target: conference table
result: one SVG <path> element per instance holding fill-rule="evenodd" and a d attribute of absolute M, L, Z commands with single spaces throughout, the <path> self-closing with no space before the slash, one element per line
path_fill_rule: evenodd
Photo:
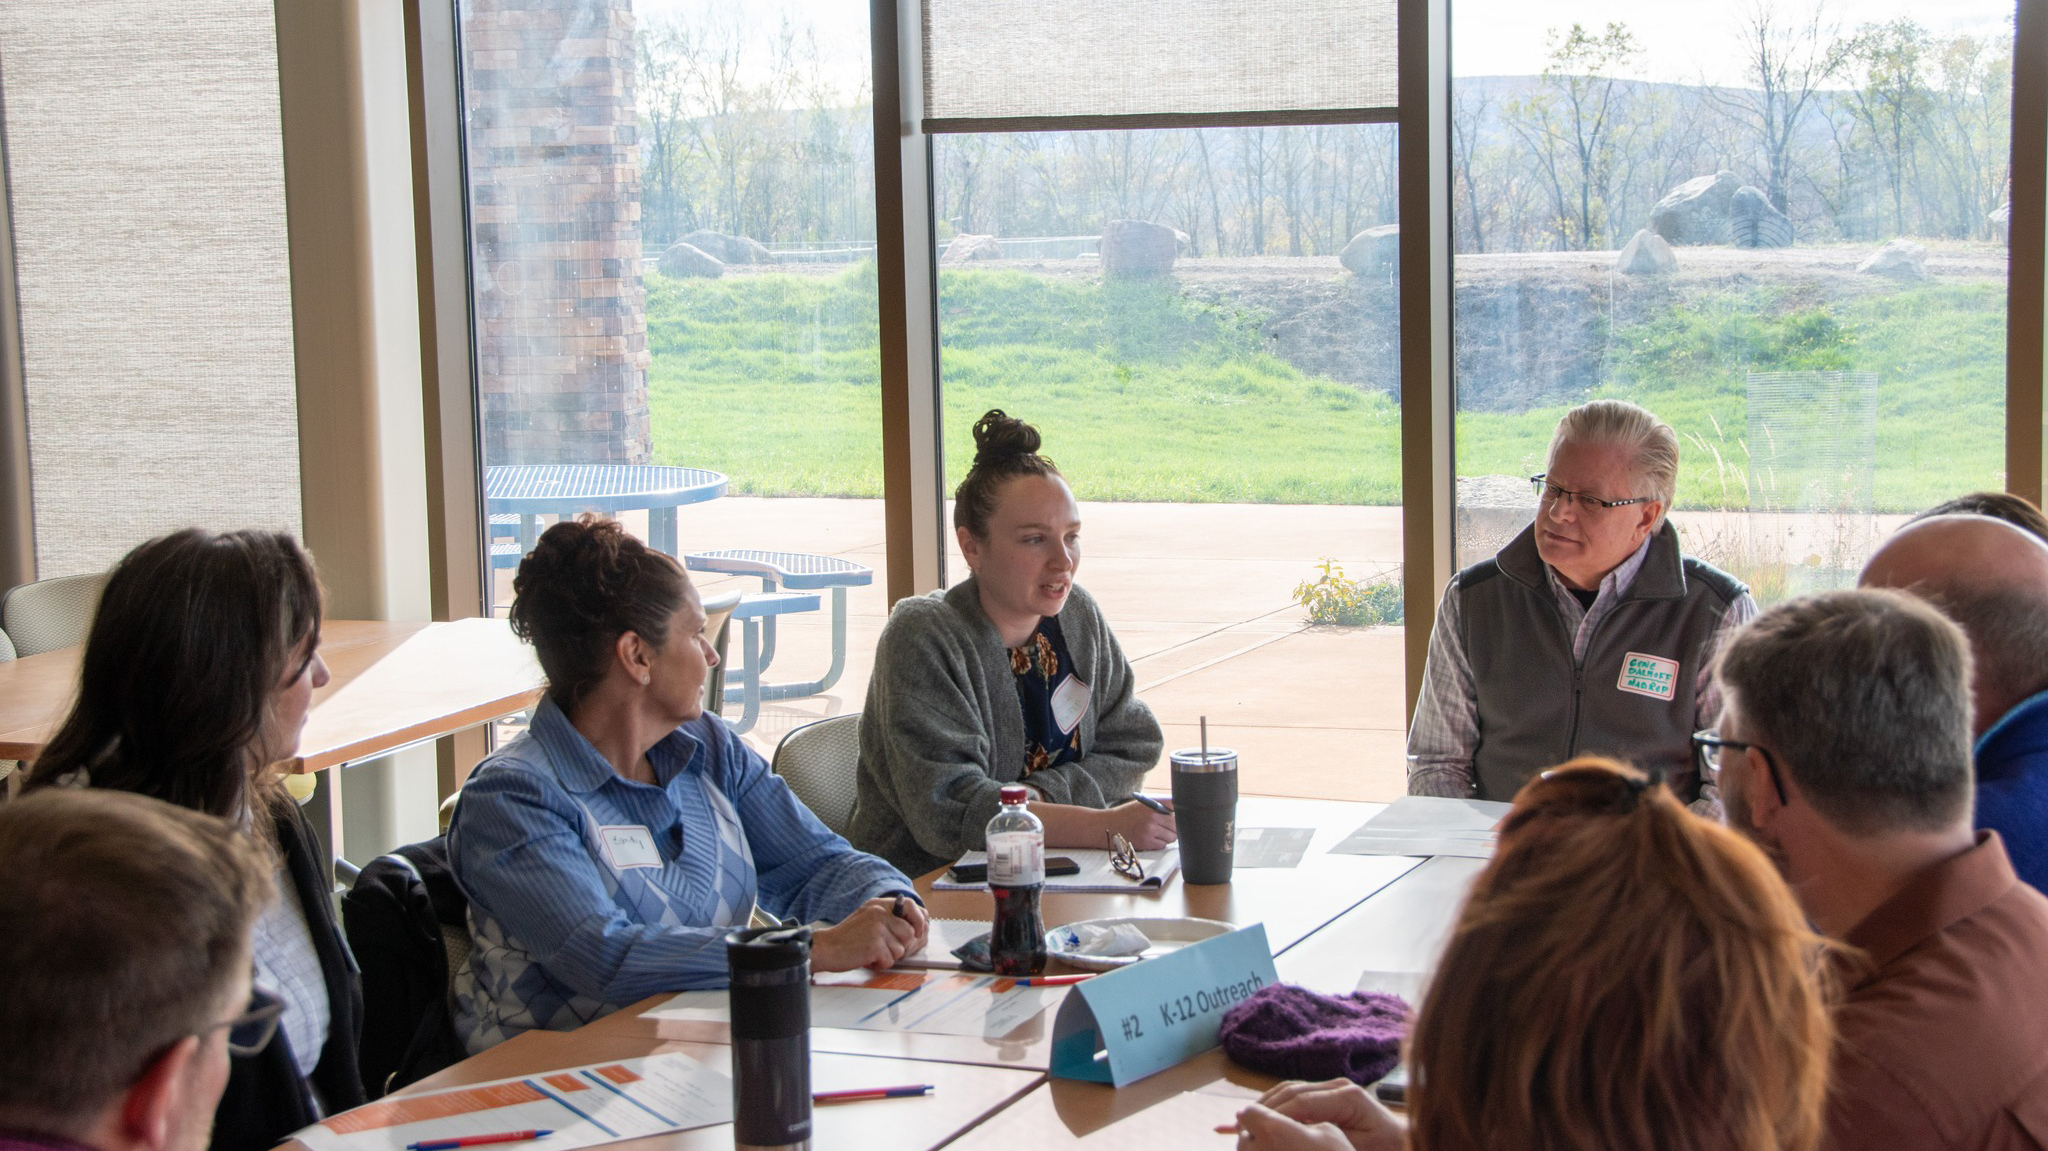
<path fill-rule="evenodd" d="M 1122 1088 L 1047 1076 L 1053 1019 L 1070 987 L 1053 988 L 1044 1012 L 998 1038 L 812 1027 L 814 1089 L 918 1082 L 937 1087 L 928 1097 L 818 1107 L 813 1145 L 822 1148 L 983 1148 L 1100 1147 L 1127 1151 L 1231 1145 L 1212 1130 L 1276 1080 L 1235 1065 L 1216 1049 Z M 1312 828 L 1306 856 L 1293 868 L 1238 868 L 1230 885 L 1190 886 L 1177 875 L 1156 893 L 1046 893 L 1041 904 L 1047 925 L 1111 916 L 1196 917 L 1265 925 L 1281 979 L 1334 993 L 1389 982 L 1417 988 L 1441 948 L 1463 894 L 1482 863 L 1478 860 L 1331 854 L 1330 849 L 1385 806 L 1376 804 L 1246 796 L 1240 801 L 1239 826 Z M 649 1018 L 645 1013 L 669 998 L 661 994 L 572 1032 L 530 1032 L 406 1089 L 413 1092 L 670 1051 L 687 1052 L 722 1068 L 729 1065 L 730 1029 L 722 1022 Z M 935 918 L 987 919 L 992 903 L 986 891 L 934 891 L 938 871 L 915 882 Z M 649 1146 L 695 1149 L 732 1146 L 729 1124 L 636 1141 Z M 816 976 L 817 983 L 861 981 L 864 973 Z M 914 975 L 929 983 L 958 973 L 928 970 Z"/>

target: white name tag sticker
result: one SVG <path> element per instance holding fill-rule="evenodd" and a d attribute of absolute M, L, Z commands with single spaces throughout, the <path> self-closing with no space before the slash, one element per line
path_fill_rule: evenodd
<path fill-rule="evenodd" d="M 1673 700 L 1677 688 L 1679 665 L 1676 660 L 1635 652 L 1627 652 L 1624 658 L 1617 686 L 1622 691 L 1664 700 Z"/>
<path fill-rule="evenodd" d="M 643 868 L 660 868 L 664 865 L 655 846 L 652 834 L 647 827 L 638 825 L 603 826 L 599 828 L 601 842 L 609 863 L 616 870 Z"/>
<path fill-rule="evenodd" d="M 1063 734 L 1071 734 L 1090 706 L 1091 693 L 1089 687 L 1076 676 L 1069 676 L 1053 694 L 1051 701 L 1052 712 L 1055 722 Z"/>

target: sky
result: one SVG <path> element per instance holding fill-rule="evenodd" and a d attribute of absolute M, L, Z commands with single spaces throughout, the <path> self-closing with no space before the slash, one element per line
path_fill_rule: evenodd
<path fill-rule="evenodd" d="M 1734 19 L 1752 0 L 1562 0 L 1541 4 L 1525 0 L 1451 0 L 1453 69 L 1461 75 L 1516 75 L 1540 73 L 1545 63 L 1547 34 L 1577 22 L 1596 32 L 1612 21 L 1626 23 L 1643 49 L 1632 75 L 1649 80 L 1729 82 L 1737 77 Z M 868 4 L 863 0 L 634 0 L 635 11 L 643 20 L 695 16 L 714 6 L 743 5 L 750 18 L 770 25 L 784 15 L 815 26 L 830 57 L 828 67 L 850 79 L 863 75 L 868 67 Z M 1824 0 L 1823 17 L 1848 31 L 1859 25 L 1910 17 L 1936 35 L 1970 34 L 1988 36 L 2010 31 L 2014 0 Z M 1814 0 L 1769 0 L 1788 11 L 1808 11 Z"/>

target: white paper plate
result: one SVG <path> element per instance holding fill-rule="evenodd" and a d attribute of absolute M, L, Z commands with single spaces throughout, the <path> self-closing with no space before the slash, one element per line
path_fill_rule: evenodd
<path fill-rule="evenodd" d="M 1236 930 L 1231 924 L 1207 919 L 1179 917 L 1110 917 L 1073 922 L 1047 932 L 1048 957 L 1073 967 L 1094 971 L 1107 971 L 1172 952 L 1191 944 Z M 1054 938 L 1067 928 L 1088 925 L 1111 928 L 1119 924 L 1131 924 L 1143 932 L 1152 944 L 1145 952 L 1136 956 L 1101 956 L 1083 955 L 1060 949 Z"/>

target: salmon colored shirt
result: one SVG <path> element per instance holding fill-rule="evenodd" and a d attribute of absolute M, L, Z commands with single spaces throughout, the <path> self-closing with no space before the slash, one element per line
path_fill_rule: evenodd
<path fill-rule="evenodd" d="M 2048 898 L 2018 880 L 1997 833 L 1980 830 L 1975 847 L 1922 873 L 1849 932 L 1845 941 L 1867 953 L 1875 969 L 1846 968 L 1847 996 L 1837 1013 L 1838 1036 L 1826 1145 L 1834 1151 L 1896 1148 L 1917 1151 L 2036 1151 L 2048 1147 Z"/>

